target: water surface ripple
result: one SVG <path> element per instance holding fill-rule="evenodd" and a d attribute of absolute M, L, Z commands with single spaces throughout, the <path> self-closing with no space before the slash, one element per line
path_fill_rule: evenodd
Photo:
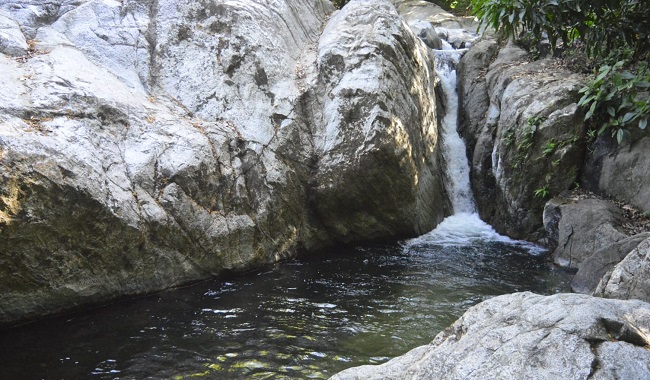
<path fill-rule="evenodd" d="M 424 238 L 401 244 L 369 246 L 339 250 L 318 258 L 302 258 L 282 263 L 256 273 L 225 280 L 214 280 L 70 316 L 51 319 L 9 330 L 0 331 L 0 379 L 183 379 L 198 376 L 223 379 L 285 379 L 326 378 L 343 369 L 357 365 L 382 362 L 432 340 L 435 335 L 455 320 L 469 307 L 492 296 L 526 290 L 547 294 L 568 290 L 566 275 L 550 267 L 542 257 L 530 254 L 530 247 L 506 241 L 477 239 L 458 244 L 449 244 L 435 238 Z"/>

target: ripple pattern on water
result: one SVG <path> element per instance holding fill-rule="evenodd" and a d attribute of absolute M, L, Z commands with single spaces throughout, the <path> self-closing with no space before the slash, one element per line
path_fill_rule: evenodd
<path fill-rule="evenodd" d="M 0 331 L 0 378 L 127 379 L 155 378 L 178 379 L 206 376 L 224 379 L 258 378 L 263 379 L 293 379 L 326 378 L 343 369 L 357 365 L 383 362 L 416 346 L 430 342 L 436 334 L 460 316 L 468 307 L 495 295 L 528 290 L 546 294 L 569 290 L 566 276 L 550 267 L 542 257 L 531 255 L 528 247 L 501 240 L 473 240 L 467 245 L 453 245 L 430 239 L 422 239 L 401 244 L 371 246 L 342 250 L 317 259 L 304 258 L 283 263 L 237 279 L 215 280 L 71 316 L 47 320 L 10 330 Z"/>

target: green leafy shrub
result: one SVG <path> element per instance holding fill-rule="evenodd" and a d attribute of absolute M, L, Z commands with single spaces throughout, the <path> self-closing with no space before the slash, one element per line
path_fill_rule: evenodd
<path fill-rule="evenodd" d="M 596 77 L 580 90 L 583 95 L 578 104 L 587 108 L 585 120 L 605 116 L 601 126 L 596 133 L 600 135 L 607 130 L 611 131 L 612 136 L 616 138 L 619 144 L 630 136 L 629 127 L 636 125 L 641 129 L 646 129 L 650 112 L 650 94 L 650 72 L 647 62 L 641 61 L 630 67 L 625 60 L 620 60 L 611 65 L 606 64 L 601 66 Z"/>
<path fill-rule="evenodd" d="M 649 101 L 650 81 L 648 63 L 650 55 L 650 0 L 472 0 L 472 10 L 480 20 L 480 26 L 490 26 L 503 36 L 526 37 L 530 46 L 536 46 L 536 43 L 547 37 L 554 51 L 559 44 L 580 46 L 599 67 L 593 79 L 581 91 L 583 96 L 579 103 L 586 110 L 585 120 L 603 122 L 597 129 L 599 135 L 608 129 L 621 142 L 630 135 L 629 128 L 635 124 L 645 130 L 650 112 Z"/>
<path fill-rule="evenodd" d="M 560 40 L 567 45 L 578 39 L 586 43 L 587 51 L 592 55 L 607 55 L 608 51 L 626 46 L 641 54 L 645 54 L 650 46 L 650 2 L 646 0 L 472 0 L 472 11 L 480 19 L 481 25 L 486 25 L 506 35 L 516 36 L 528 32 L 540 39 L 545 35 L 549 40 L 554 49 Z"/>

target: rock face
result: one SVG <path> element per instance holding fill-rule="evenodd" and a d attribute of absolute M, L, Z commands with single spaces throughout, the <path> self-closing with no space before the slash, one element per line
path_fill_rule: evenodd
<path fill-rule="evenodd" d="M 602 278 L 595 291 L 596 295 L 610 298 L 627 299 L 639 299 L 650 303 L 650 237 L 644 240 L 619 263 Z"/>
<path fill-rule="evenodd" d="M 546 204 L 543 216 L 544 225 L 552 246 L 556 247 L 552 255 L 554 262 L 558 265 L 571 268 L 576 268 L 596 251 L 618 241 L 628 237 L 621 228 L 623 221 L 623 216 L 620 210 L 612 203 L 604 200 L 594 199 L 587 199 L 579 201 L 573 201 L 569 199 L 559 197 L 553 199 Z"/>
<path fill-rule="evenodd" d="M 4 12 L 0 12 L 0 53 L 12 56 L 22 56 L 28 53 L 29 47 L 18 23 L 6 14 Z"/>
<path fill-rule="evenodd" d="M 494 226 L 496 230 L 514 238 L 537 240 L 543 238 L 542 214 L 545 198 L 570 188 L 577 180 L 584 156 L 582 145 L 578 143 L 583 135 L 583 125 L 581 113 L 577 106 L 582 79 L 577 75 L 557 69 L 551 59 L 528 62 L 526 52 L 511 44 L 499 50 L 492 40 L 484 40 L 475 44 L 462 59 L 458 71 L 460 105 L 459 128 L 468 145 L 468 154 L 472 161 L 471 180 L 481 218 Z"/>
<path fill-rule="evenodd" d="M 0 101 L 0 325 L 95 302 L 158 290 L 181 283 L 281 259 L 304 249 L 317 249 L 335 243 L 422 234 L 444 217 L 447 206 L 439 171 L 432 57 L 386 0 L 354 1 L 325 24 L 334 10 L 328 0 L 256 1 L 87 0 L 56 3 L 21 1 L 0 3 L 0 31 L 11 29 L 13 42 L 24 50 L 8 47 L 6 34 L 2 34 L 0 65 L 3 86 Z"/>
<path fill-rule="evenodd" d="M 650 179 L 648 175 L 650 171 L 650 157 L 646 154 L 650 149 L 650 133 L 646 132 L 630 143 L 624 143 L 619 146 L 607 136 L 602 136 L 595 142 L 593 152 L 589 156 L 585 166 L 585 174 L 583 181 L 586 186 L 594 191 L 606 194 L 627 203 L 635 206 L 646 213 L 650 213 Z M 632 130 L 636 134 L 639 130 Z"/>
<path fill-rule="evenodd" d="M 330 20 L 321 37 L 318 50 L 319 81 L 323 95 L 318 103 L 325 109 L 322 132 L 316 135 L 314 141 L 318 158 L 311 182 L 311 200 L 317 216 L 335 240 L 346 242 L 364 239 L 412 234 L 414 223 L 419 234 L 428 231 L 441 220 L 431 218 L 448 207 L 443 192 L 438 154 L 435 150 L 438 138 L 435 109 L 433 59 L 431 54 L 406 27 L 390 3 L 372 0 L 373 13 L 365 7 L 352 2 Z M 358 36 L 371 36 L 358 48 Z M 398 94 L 393 91 L 397 88 L 404 90 Z"/>
<path fill-rule="evenodd" d="M 595 251 L 578 266 L 578 270 L 572 280 L 571 284 L 573 291 L 586 294 L 594 294 L 598 285 L 606 275 L 612 271 L 617 264 L 630 255 L 632 251 L 638 247 L 640 243 L 650 237 L 650 232 L 644 232 L 620 240 Z M 639 281 L 643 282 L 647 273 L 634 271 L 630 271 L 629 275 L 634 275 L 638 273 L 641 277 L 631 281 Z M 643 261 L 641 261 L 632 265 L 640 268 L 644 266 Z M 618 296 L 613 298 L 627 299 L 640 297 L 622 297 Z M 639 298 L 649 302 L 649 298 Z M 637 256 L 632 255 L 628 261 Z"/>
<path fill-rule="evenodd" d="M 620 301 L 573 294 L 560 294 L 546 297 L 529 293 L 517 293 L 493 298 L 469 309 L 458 321 L 437 336 L 431 344 L 417 348 L 404 355 L 379 366 L 363 366 L 346 370 L 332 377 L 333 380 L 362 379 L 617 379 L 650 379 L 650 352 L 646 348 L 650 341 L 650 304 L 639 301 Z"/>
<path fill-rule="evenodd" d="M 650 238 L 650 232 L 644 232 L 629 236 L 622 226 L 627 222 L 620 208 L 610 201 L 599 199 L 586 199 L 578 200 L 567 193 L 552 199 L 545 206 L 543 218 L 550 248 L 554 250 L 551 256 L 555 264 L 577 270 L 572 282 L 572 289 L 578 293 L 594 294 L 598 285 L 601 289 L 596 294 L 604 295 L 604 288 L 614 269 L 620 265 L 615 286 L 625 290 L 611 292 L 613 298 L 635 298 L 648 299 L 642 284 L 647 276 L 644 249 L 640 244 Z M 628 297 L 628 293 L 638 295 Z M 625 264 L 620 262 L 625 258 Z M 629 287 L 638 289 L 633 291 Z"/>

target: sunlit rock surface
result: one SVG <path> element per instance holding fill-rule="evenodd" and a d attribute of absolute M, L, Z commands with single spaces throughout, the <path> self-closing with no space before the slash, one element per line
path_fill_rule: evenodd
<path fill-rule="evenodd" d="M 496 297 L 470 308 L 458 321 L 437 336 L 431 344 L 419 347 L 382 365 L 351 368 L 333 376 L 332 380 L 373 379 L 545 379 L 650 379 L 650 351 L 646 348 L 650 342 L 650 304 L 640 301 L 625 301 L 597 298 L 585 295 L 565 294 L 542 296 L 527 292 Z"/>
<path fill-rule="evenodd" d="M 327 0 L 253 1 L 90 0 L 57 2 L 19 1 L 0 3 L 1 28 L 24 33 L 10 37 L 22 50 L 1 45 L 0 63 L 0 269 L 0 325 L 118 297 L 155 291 L 177 284 L 288 257 L 302 248 L 317 249 L 334 243 L 420 234 L 432 228 L 444 215 L 447 206 L 440 177 L 431 55 L 386 1 L 354 1 L 330 20 L 334 8 Z"/>

